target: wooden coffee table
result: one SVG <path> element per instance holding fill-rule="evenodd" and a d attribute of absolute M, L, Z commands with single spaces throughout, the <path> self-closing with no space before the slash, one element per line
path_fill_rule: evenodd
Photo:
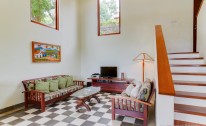
<path fill-rule="evenodd" d="M 95 98 L 96 99 L 98 103 L 100 103 L 100 99 L 95 95 L 97 94 L 101 91 L 101 87 L 92 87 L 94 86 L 85 88 L 82 89 L 77 91 L 70 96 L 72 96 L 77 98 L 76 104 L 77 102 L 76 109 L 77 109 L 82 106 L 86 108 L 88 110 L 86 111 L 91 111 L 91 108 L 84 102 L 88 101 L 89 103 L 91 98 Z"/>

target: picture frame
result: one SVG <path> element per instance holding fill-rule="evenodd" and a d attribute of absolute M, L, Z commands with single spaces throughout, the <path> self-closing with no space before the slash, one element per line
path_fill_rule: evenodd
<path fill-rule="evenodd" d="M 48 44 L 49 43 L 36 42 L 32 41 L 32 62 L 36 63 L 47 62 L 61 62 L 61 47 L 60 45 Z"/>

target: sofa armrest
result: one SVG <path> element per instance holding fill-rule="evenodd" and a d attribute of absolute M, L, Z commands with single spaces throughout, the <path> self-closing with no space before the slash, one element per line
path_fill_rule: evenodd
<path fill-rule="evenodd" d="M 84 81 L 75 80 L 73 81 L 75 85 L 82 86 L 83 88 L 84 84 Z"/>
<path fill-rule="evenodd" d="M 39 102 L 44 101 L 44 99 L 45 93 L 43 92 L 38 91 L 34 90 L 30 90 L 32 91 L 26 91 L 22 92 L 25 94 L 25 99 L 27 99 L 29 101 L 38 101 Z"/>
<path fill-rule="evenodd" d="M 119 101 L 121 100 L 125 100 L 129 102 L 135 102 L 143 104 L 148 106 L 152 106 L 152 104 L 147 102 L 142 101 L 131 97 L 119 96 L 111 96 L 112 101 L 115 101 L 115 99 Z"/>

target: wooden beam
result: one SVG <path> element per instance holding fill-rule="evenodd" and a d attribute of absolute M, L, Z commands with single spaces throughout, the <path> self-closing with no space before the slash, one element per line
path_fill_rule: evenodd
<path fill-rule="evenodd" d="M 168 55 L 166 49 L 165 43 L 161 26 L 160 25 L 156 25 L 158 26 L 155 26 L 156 34 L 156 38 L 157 54 L 157 60 L 158 80 L 159 94 L 168 95 L 174 96 L 175 94 L 174 86 L 172 78 L 172 73 L 171 75 L 170 67 L 168 59 Z"/>

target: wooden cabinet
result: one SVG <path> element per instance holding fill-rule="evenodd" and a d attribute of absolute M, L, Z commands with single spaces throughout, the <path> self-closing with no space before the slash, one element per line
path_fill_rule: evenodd
<path fill-rule="evenodd" d="M 87 78 L 91 80 L 92 80 L 92 86 L 100 86 L 102 91 L 109 92 L 121 93 L 128 85 L 128 84 L 133 82 L 134 79 L 124 78 L 125 79 L 117 78 L 108 78 L 110 79 L 106 78 Z"/>

